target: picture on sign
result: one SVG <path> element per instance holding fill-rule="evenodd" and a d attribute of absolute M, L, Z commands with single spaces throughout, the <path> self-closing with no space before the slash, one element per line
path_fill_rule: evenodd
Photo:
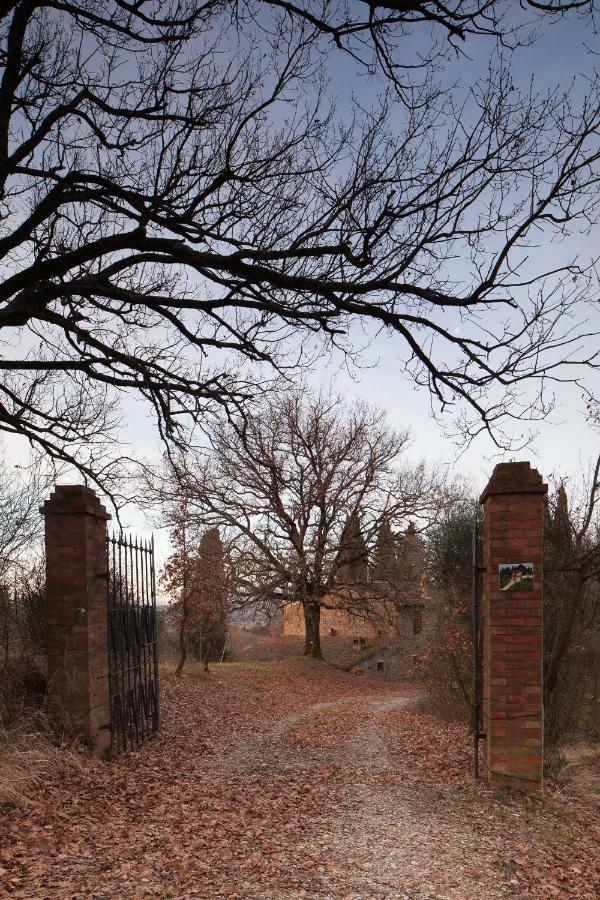
<path fill-rule="evenodd" d="M 502 591 L 522 591 L 533 590 L 534 584 L 534 568 L 533 563 L 505 563 L 499 565 L 499 589 Z"/>

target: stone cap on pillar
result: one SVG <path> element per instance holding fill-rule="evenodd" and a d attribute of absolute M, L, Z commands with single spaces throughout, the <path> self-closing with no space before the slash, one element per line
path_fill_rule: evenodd
<path fill-rule="evenodd" d="M 537 470 L 532 468 L 528 461 L 517 462 L 499 463 L 495 467 L 489 481 L 480 498 L 480 504 L 484 503 L 490 495 L 515 494 L 546 494 L 549 486 L 543 482 L 543 478 Z"/>
<path fill-rule="evenodd" d="M 40 512 L 44 515 L 68 515 L 86 513 L 100 519 L 110 520 L 111 516 L 100 501 L 95 491 L 84 485 L 56 485 L 54 490 L 50 497 L 40 508 Z"/>

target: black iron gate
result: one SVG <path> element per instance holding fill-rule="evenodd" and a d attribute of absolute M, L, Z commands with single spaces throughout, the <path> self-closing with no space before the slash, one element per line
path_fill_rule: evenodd
<path fill-rule="evenodd" d="M 154 550 L 153 540 L 144 542 L 122 535 L 107 537 L 108 566 L 109 570 L 108 599 L 109 687 L 110 695 L 111 736 L 113 750 L 132 750 L 149 738 L 159 728 L 159 704 Z"/>
<path fill-rule="evenodd" d="M 479 775 L 479 741 L 486 736 L 482 731 L 483 666 L 483 620 L 481 606 L 482 584 L 482 575 L 485 570 L 482 564 L 482 544 L 479 523 L 476 517 L 473 529 L 472 548 L 472 674 L 471 701 L 471 726 L 473 746 L 473 772 L 476 779 Z"/>

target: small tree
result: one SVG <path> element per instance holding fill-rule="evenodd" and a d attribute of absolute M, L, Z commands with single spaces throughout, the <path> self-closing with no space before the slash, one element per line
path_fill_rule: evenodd
<path fill-rule="evenodd" d="M 161 576 L 162 584 L 167 591 L 177 598 L 171 601 L 171 607 L 178 615 L 179 658 L 175 674 L 180 677 L 187 657 L 188 635 L 193 619 L 193 603 L 194 561 L 189 551 L 189 526 L 187 505 L 181 501 L 169 512 L 169 519 L 172 527 L 170 534 L 173 551 L 165 563 Z"/>
<path fill-rule="evenodd" d="M 198 531 L 190 520 L 188 504 L 181 501 L 170 515 L 173 526 L 171 532 L 171 541 L 174 548 L 163 569 L 162 580 L 164 588 L 177 596 L 170 606 L 178 618 L 179 657 L 176 672 L 177 677 L 181 675 L 189 650 L 194 650 L 198 658 L 202 661 L 205 671 L 209 672 L 209 662 L 222 654 L 227 635 L 230 586 L 230 577 L 226 563 L 224 548 L 217 528 L 210 528 L 201 534 L 197 551 L 191 549 L 195 544 Z"/>
<path fill-rule="evenodd" d="M 435 684 L 431 694 L 432 700 L 443 714 L 467 718 L 471 697 L 471 676 L 472 642 L 469 626 L 472 583 L 472 548 L 474 523 L 482 517 L 481 506 L 473 497 L 444 510 L 440 518 L 428 534 L 427 551 L 427 571 L 429 582 L 429 591 L 435 623 L 432 639 L 422 659 L 422 664 L 427 675 Z"/>
<path fill-rule="evenodd" d="M 382 522 L 377 534 L 377 539 L 373 556 L 372 574 L 375 582 L 393 583 L 397 576 L 397 565 L 396 542 L 390 523 L 386 520 Z"/>
<path fill-rule="evenodd" d="M 191 628 L 193 638 L 199 648 L 199 656 L 203 663 L 205 672 L 209 672 L 209 662 L 219 658 L 223 653 L 227 637 L 229 609 L 230 576 L 227 570 L 224 547 L 217 527 L 212 527 L 203 532 L 201 539 L 198 554 L 194 561 L 193 584 L 194 609 L 195 613 Z"/>
<path fill-rule="evenodd" d="M 346 521 L 340 537 L 340 551 L 337 563 L 337 585 L 366 585 L 368 578 L 368 548 L 361 527 L 359 512 L 355 510 L 349 515 Z"/>

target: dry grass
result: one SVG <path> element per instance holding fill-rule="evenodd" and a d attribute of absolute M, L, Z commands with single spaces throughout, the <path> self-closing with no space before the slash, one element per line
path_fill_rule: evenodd
<path fill-rule="evenodd" d="M 560 765 L 557 764 L 553 773 L 557 794 L 572 800 L 579 799 L 594 804 L 600 809 L 600 743 L 593 744 L 581 743 L 565 747 L 561 751 Z"/>
<path fill-rule="evenodd" d="M 24 711 L 20 718 L 8 727 L 0 726 L 0 806 L 25 808 L 32 802 L 36 793 L 50 777 L 76 770 L 82 771 L 82 764 L 73 751 L 73 746 L 60 746 L 52 742 L 50 734 L 50 722 L 44 713 L 38 710 Z"/>

